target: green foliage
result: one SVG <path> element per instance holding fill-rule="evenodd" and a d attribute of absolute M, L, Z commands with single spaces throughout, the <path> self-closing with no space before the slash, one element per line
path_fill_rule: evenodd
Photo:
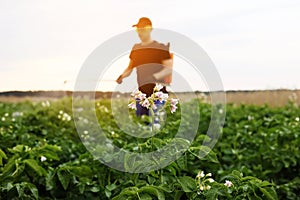
<path fill-rule="evenodd" d="M 64 98 L 57 101 L 51 101 L 49 105 L 42 102 L 0 103 L 0 117 L 6 117 L 0 123 L 0 199 L 152 199 L 290 199 L 299 199 L 300 193 L 300 125 L 299 118 L 300 108 L 291 103 L 282 108 L 271 108 L 265 105 L 261 106 L 244 105 L 238 106 L 228 104 L 226 110 L 226 122 L 222 131 L 222 135 L 212 151 L 208 146 L 202 146 L 203 142 L 212 140 L 206 134 L 210 122 L 211 112 L 211 105 L 200 102 L 199 106 L 201 117 L 196 137 L 192 143 L 183 138 L 175 137 L 181 123 L 180 112 L 167 113 L 168 117 L 159 133 L 151 138 L 137 138 L 127 134 L 119 128 L 112 114 L 110 107 L 110 101 L 103 99 L 95 103 L 96 112 L 100 124 L 111 144 L 132 152 L 151 152 L 173 142 L 172 151 L 178 151 L 181 155 L 178 159 L 162 169 L 145 173 L 139 173 L 133 174 L 117 171 L 106 166 L 92 156 L 83 145 L 75 128 L 72 112 L 72 102 L 70 98 Z M 105 152 L 103 159 L 107 162 L 118 159 L 118 155 L 111 154 L 113 146 L 108 144 L 107 149 L 103 149 L 95 144 L 96 151 Z M 125 168 L 134 168 L 139 169 L 148 160 L 136 161 L 133 157 L 125 156 Z M 180 105 L 191 110 L 190 116 L 184 116 L 188 121 L 192 121 L 194 112 L 188 102 Z M 84 137 L 94 137 L 92 141 L 102 141 L 103 137 L 87 133 Z M 186 135 L 192 131 L 188 123 L 183 125 Z M 148 134 L 146 130 L 135 128 L 131 130 L 141 134 Z M 86 111 L 86 99 L 82 99 L 82 112 Z M 139 123 L 133 111 L 129 111 L 133 121 Z M 77 119 L 88 124 L 90 119 Z M 182 153 L 179 147 L 188 149 Z M 209 174 L 201 175 L 202 170 Z"/>

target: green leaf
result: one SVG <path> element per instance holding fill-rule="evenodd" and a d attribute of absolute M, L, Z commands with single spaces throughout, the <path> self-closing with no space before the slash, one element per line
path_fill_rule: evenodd
<path fill-rule="evenodd" d="M 55 181 L 53 179 L 55 175 L 55 170 L 51 167 L 49 167 L 48 170 L 48 172 L 45 178 L 46 182 L 46 190 L 50 190 L 54 188 L 55 184 Z"/>
<path fill-rule="evenodd" d="M 106 188 L 107 190 L 112 191 L 118 187 L 114 184 L 109 184 L 111 185 L 107 185 Z"/>
<path fill-rule="evenodd" d="M 259 188 L 260 190 L 268 200 L 277 200 L 278 198 L 275 190 L 273 189 L 275 188 L 269 188 L 267 187 L 263 188 L 261 187 Z"/>
<path fill-rule="evenodd" d="M 18 197 L 21 198 L 28 197 L 28 194 L 25 194 L 25 189 L 28 188 L 30 192 L 31 192 L 35 199 L 38 199 L 39 195 L 38 196 L 38 191 L 35 185 L 31 183 L 27 182 L 23 182 L 19 183 L 16 183 L 15 186 L 17 190 L 18 194 Z"/>
<path fill-rule="evenodd" d="M 100 188 L 98 186 L 94 186 L 90 188 L 90 191 L 95 193 L 100 191 Z"/>
<path fill-rule="evenodd" d="M 182 170 L 186 170 L 187 168 L 187 157 L 188 156 L 184 155 L 178 159 L 177 160 L 176 162 L 180 169 Z"/>
<path fill-rule="evenodd" d="M 166 169 L 171 172 L 172 175 L 175 176 L 176 176 L 176 169 L 172 166 L 173 164 L 174 163 L 171 164 L 164 169 Z"/>
<path fill-rule="evenodd" d="M 4 188 L 2 189 L 8 191 L 14 187 L 13 182 L 9 182 L 1 188 Z"/>
<path fill-rule="evenodd" d="M 40 154 L 48 159 L 57 160 L 59 160 L 59 158 L 57 154 L 53 152 L 46 152 L 44 153 Z"/>
<path fill-rule="evenodd" d="M 128 197 L 134 197 L 132 196 L 136 197 L 137 195 L 138 188 L 136 187 L 128 187 L 130 188 L 126 188 L 122 190 L 120 194 L 112 198 L 112 200 L 126 200 L 130 198 Z"/>
<path fill-rule="evenodd" d="M 47 144 L 43 146 L 43 149 L 45 149 L 49 150 L 53 152 L 61 152 L 62 151 L 60 147 L 56 145 L 53 145 Z"/>
<path fill-rule="evenodd" d="M 263 181 L 259 183 L 259 187 L 262 187 L 271 186 L 273 185 L 269 182 L 267 181 Z"/>
<path fill-rule="evenodd" d="M 180 190 L 175 190 L 177 191 L 173 191 L 175 192 L 174 199 L 175 200 L 180 200 L 182 196 L 184 193 L 184 192 Z"/>
<path fill-rule="evenodd" d="M 20 198 L 24 196 L 24 189 L 18 182 L 16 185 L 15 183 L 16 190 L 17 188 L 18 197 Z"/>
<path fill-rule="evenodd" d="M 7 149 L 11 152 L 14 153 L 20 153 L 24 151 L 25 151 L 25 152 L 30 150 L 30 147 L 29 147 L 25 145 L 17 145 L 11 149 Z"/>
<path fill-rule="evenodd" d="M 199 158 L 200 160 L 204 160 L 209 161 L 215 163 L 219 163 L 219 161 L 215 152 L 212 151 L 209 147 L 205 146 L 199 146 L 197 147 L 191 147 L 189 148 L 189 152 L 190 152 L 195 156 Z"/>
<path fill-rule="evenodd" d="M 106 189 L 105 188 L 105 193 L 106 197 L 110 198 L 112 193 L 110 192 L 112 191 L 110 191 Z"/>
<path fill-rule="evenodd" d="M 95 175 L 93 173 L 93 172 L 89 166 L 85 165 L 81 165 L 79 166 L 73 166 L 69 169 L 72 174 L 78 177 L 86 177 Z"/>
<path fill-rule="evenodd" d="M 237 178 L 240 179 L 243 177 L 243 173 L 240 172 L 236 170 L 233 170 L 231 174 L 233 174 L 231 175 Z"/>
<path fill-rule="evenodd" d="M 59 160 L 59 158 L 57 152 L 61 152 L 61 151 L 60 147 L 59 147 L 55 145 L 51 145 L 47 144 L 39 148 L 39 156 L 44 156 L 48 158 L 49 159 L 55 160 Z"/>
<path fill-rule="evenodd" d="M 145 186 L 141 188 L 138 191 L 138 193 L 145 193 L 150 194 L 158 198 L 158 200 L 164 200 L 165 198 L 165 196 L 163 192 L 156 187 L 154 186 Z"/>
<path fill-rule="evenodd" d="M 57 174 L 58 178 L 64 189 L 65 190 L 67 190 L 68 186 L 70 182 L 71 178 L 70 174 L 68 173 L 66 169 L 59 169 L 57 172 Z"/>
<path fill-rule="evenodd" d="M 178 177 L 178 181 L 180 184 L 184 192 L 191 192 L 195 191 L 197 186 L 196 185 L 195 179 L 192 178 L 187 176 L 181 176 L 183 177 Z"/>
<path fill-rule="evenodd" d="M 39 195 L 38 196 L 38 191 L 35 185 L 31 183 L 26 182 L 22 182 L 21 184 L 24 188 L 28 188 L 31 192 L 35 198 L 36 199 L 38 199 Z"/>
<path fill-rule="evenodd" d="M 79 190 L 80 194 L 83 194 L 85 190 L 86 185 L 84 184 L 86 183 L 79 182 L 78 185 Z"/>
<path fill-rule="evenodd" d="M 16 161 L 17 155 L 16 155 L 12 157 L 7 161 L 9 162 L 5 164 L 3 169 L 2 172 L 2 176 L 1 174 L 0 179 L 1 181 L 7 177 L 11 175 L 12 175 L 16 168 L 15 165 L 16 165 Z"/>
<path fill-rule="evenodd" d="M 2 161 L 3 157 L 5 159 L 7 159 L 7 157 L 5 153 L 0 149 L 0 166 L 4 165 L 3 164 Z"/>
<path fill-rule="evenodd" d="M 47 175 L 47 171 L 36 162 L 36 160 L 32 159 L 27 159 L 23 161 L 28 166 L 36 172 L 39 176 L 44 176 L 42 175 L 46 176 Z"/>
<path fill-rule="evenodd" d="M 150 195 L 146 193 L 141 193 L 143 194 L 139 194 L 139 199 L 142 200 L 152 200 L 153 199 Z"/>

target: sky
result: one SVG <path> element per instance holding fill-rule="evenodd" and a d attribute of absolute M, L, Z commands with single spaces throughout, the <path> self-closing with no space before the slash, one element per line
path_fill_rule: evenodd
<path fill-rule="evenodd" d="M 17 0 L 8 1 L 0 0 L 0 91 L 21 90 L 72 90 L 79 71 L 84 62 L 93 50 L 110 38 L 121 33 L 132 30 L 132 25 L 136 23 L 140 17 L 146 16 L 152 20 L 153 27 L 175 31 L 188 37 L 200 45 L 212 60 L 221 78 L 225 90 L 254 90 L 277 89 L 300 89 L 300 55 L 300 28 L 299 24 L 300 16 L 300 0 L 264 0 L 240 1 L 236 0 L 218 1 L 198 1 L 159 0 L 103 1 L 99 0 L 95 1 L 57 0 L 46 1 L 29 0 L 25 1 Z M 114 81 L 127 66 L 129 59 L 127 54 L 110 65 L 104 79 Z M 191 66 L 179 58 L 174 57 L 174 70 L 183 74 L 184 78 L 191 81 L 192 86 L 195 79 Z M 112 90 L 116 89 L 116 83 L 108 80 L 101 85 L 101 90 Z M 129 79 L 135 78 L 134 72 Z"/>

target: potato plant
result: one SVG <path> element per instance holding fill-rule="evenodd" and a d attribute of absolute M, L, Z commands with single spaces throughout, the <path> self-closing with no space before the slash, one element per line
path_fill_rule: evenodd
<path fill-rule="evenodd" d="M 0 199 L 161 199 L 281 199 L 300 199 L 300 108 L 292 102 L 283 107 L 273 108 L 267 106 L 239 105 L 228 104 L 226 110 L 226 121 L 222 130 L 222 136 L 212 150 L 206 146 L 201 146 L 202 142 L 211 139 L 206 136 L 211 114 L 211 105 L 200 101 L 199 107 L 201 118 L 196 136 L 192 142 L 181 139 L 180 143 L 189 145 L 188 149 L 178 159 L 162 169 L 151 171 L 147 173 L 126 173 L 108 167 L 92 156 L 82 143 L 79 137 L 93 137 L 88 130 L 82 133 L 77 133 L 73 119 L 71 98 L 67 97 L 55 101 L 8 103 L 0 102 Z M 174 136 L 180 123 L 180 112 L 169 113 L 163 128 L 158 134 L 150 138 L 135 138 L 120 130 L 113 118 L 110 106 L 110 100 L 105 99 L 95 101 L 95 107 L 99 122 L 111 144 L 135 152 L 149 152 L 160 148 L 169 143 Z M 114 155 L 108 154 L 102 158 L 108 161 L 114 159 Z M 90 100 L 82 99 L 82 112 L 86 110 L 85 102 Z M 198 156 L 200 151 L 208 153 L 205 157 Z M 134 110 L 130 110 L 133 120 L 140 120 L 134 116 Z M 189 106 L 189 101 L 178 106 L 179 111 L 181 106 Z M 134 167 L 139 168 L 139 162 L 131 162 Z M 81 118 L 82 123 L 89 123 L 89 119 Z M 95 141 L 102 138 L 94 137 Z M 190 129 L 186 127 L 187 134 Z"/>

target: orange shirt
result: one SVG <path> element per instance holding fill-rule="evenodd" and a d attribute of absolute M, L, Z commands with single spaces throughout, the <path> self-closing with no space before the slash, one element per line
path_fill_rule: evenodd
<path fill-rule="evenodd" d="M 162 60 L 171 59 L 169 50 L 169 46 L 158 42 L 154 39 L 153 42 L 147 45 L 142 45 L 139 43 L 134 44 L 130 53 L 129 57 L 132 61 L 132 68 L 136 68 L 137 75 L 137 79 L 139 90 L 147 94 L 147 96 L 152 94 L 155 83 L 160 82 L 165 82 L 162 80 L 155 80 L 153 74 L 163 69 Z"/>

